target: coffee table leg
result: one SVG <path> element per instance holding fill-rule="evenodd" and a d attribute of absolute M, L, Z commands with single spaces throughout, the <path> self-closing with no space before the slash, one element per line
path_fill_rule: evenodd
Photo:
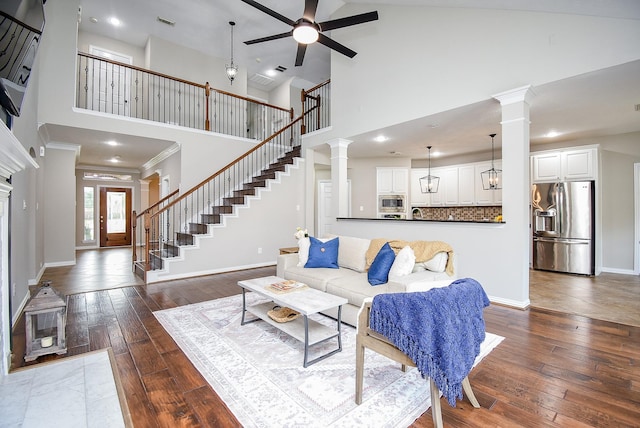
<path fill-rule="evenodd" d="M 309 342 L 308 319 L 306 315 L 303 315 L 304 320 L 305 332 L 304 355 L 303 367 L 305 368 L 312 364 L 316 363 L 337 353 L 342 351 L 341 330 L 341 312 L 342 306 L 338 306 L 337 329 L 337 333 L 338 347 L 335 349 L 310 361 L 308 360 L 309 346 Z M 331 337 L 324 340 L 322 342 L 331 339 L 337 336 L 335 335 Z"/>
<path fill-rule="evenodd" d="M 308 360 L 309 340 L 308 323 L 308 319 L 307 315 L 303 315 L 304 321 L 305 333 L 304 350 L 304 354 L 303 367 L 306 368 L 309 364 Z"/>
<path fill-rule="evenodd" d="M 243 303 L 242 310 L 241 325 L 243 325 L 254 322 L 260 320 L 260 318 L 258 318 L 252 319 L 247 321 L 245 318 L 245 315 L 247 311 L 246 306 L 246 289 L 242 287 L 242 301 Z"/>

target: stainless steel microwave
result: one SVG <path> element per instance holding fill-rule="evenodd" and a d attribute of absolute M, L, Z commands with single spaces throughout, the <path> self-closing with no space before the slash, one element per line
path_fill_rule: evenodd
<path fill-rule="evenodd" d="M 378 211 L 382 213 L 387 213 L 406 212 L 406 195 L 379 195 L 379 200 Z"/>

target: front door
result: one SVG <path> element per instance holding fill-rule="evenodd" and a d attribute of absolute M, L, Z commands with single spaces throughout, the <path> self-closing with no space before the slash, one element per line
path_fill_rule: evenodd
<path fill-rule="evenodd" d="M 122 188 L 102 187 L 100 191 L 100 246 L 102 247 L 131 245 L 131 215 L 132 211 L 131 188 Z"/>

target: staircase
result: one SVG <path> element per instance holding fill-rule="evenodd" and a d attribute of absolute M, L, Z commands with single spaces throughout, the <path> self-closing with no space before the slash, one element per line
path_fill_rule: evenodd
<path fill-rule="evenodd" d="M 237 216 L 238 207 L 246 204 L 248 198 L 254 198 L 281 174 L 300 157 L 299 139 L 295 137 L 293 131 L 298 119 L 190 190 L 170 201 L 163 200 L 164 207 L 159 208 L 155 205 L 136 217 L 133 233 L 135 237 L 133 256 L 134 273 L 149 282 L 149 271 L 163 271 L 167 269 L 167 261 L 183 257 L 184 249 L 192 247 L 196 244 L 197 237 L 211 234 L 212 227 L 221 226 L 225 221 L 225 217 Z"/>

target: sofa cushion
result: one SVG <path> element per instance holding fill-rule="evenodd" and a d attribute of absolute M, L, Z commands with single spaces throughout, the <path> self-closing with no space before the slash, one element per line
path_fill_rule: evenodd
<path fill-rule="evenodd" d="M 314 237 L 310 237 L 311 244 L 309 250 L 309 256 L 307 262 L 304 267 L 307 268 L 329 268 L 338 269 L 338 261 L 339 239 L 335 238 L 324 242 Z"/>
<path fill-rule="evenodd" d="M 338 236 L 339 240 L 338 264 L 341 267 L 349 268 L 358 272 L 366 272 L 366 258 L 365 256 L 370 244 L 370 240 L 366 239 L 346 236 Z"/>
<path fill-rule="evenodd" d="M 331 279 L 326 285 L 326 292 L 347 299 L 349 304 L 361 307 L 365 298 L 374 296 L 381 293 L 385 293 L 389 292 L 389 284 L 383 284 L 373 287 L 368 283 L 367 273 L 357 273 L 354 275 Z"/>
<path fill-rule="evenodd" d="M 293 266 L 289 266 L 284 274 L 284 279 L 290 279 L 301 282 L 321 291 L 326 291 L 327 283 L 336 279 L 356 277 L 364 274 L 360 274 L 352 270 L 343 268 L 336 269 L 328 268 L 320 268 L 308 269 L 303 267 Z"/>
<path fill-rule="evenodd" d="M 413 250 L 410 246 L 406 246 L 398 252 L 389 272 L 389 277 L 392 278 L 392 277 L 405 276 L 411 273 L 414 267 L 415 263 L 415 255 Z"/>
<path fill-rule="evenodd" d="M 368 271 L 368 282 L 372 285 L 380 285 L 388 282 L 389 271 L 395 259 L 395 254 L 387 242 L 380 250 L 374 259 Z"/>

